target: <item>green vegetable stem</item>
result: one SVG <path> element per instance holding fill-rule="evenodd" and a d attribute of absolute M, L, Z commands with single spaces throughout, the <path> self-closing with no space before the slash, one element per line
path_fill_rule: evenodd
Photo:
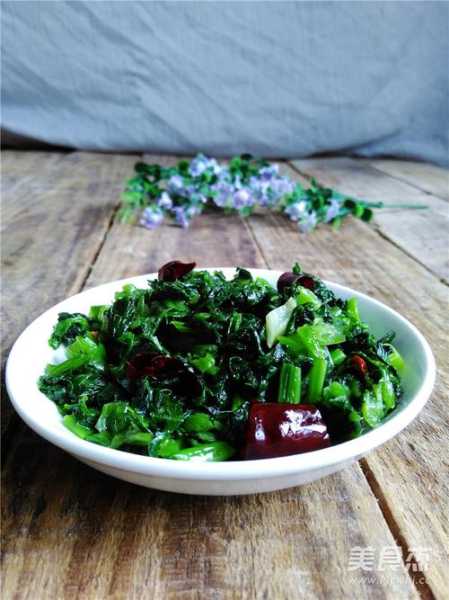
<path fill-rule="evenodd" d="M 287 403 L 296 404 L 300 403 L 301 393 L 301 368 L 285 361 L 282 365 L 281 369 L 278 394 L 278 403 Z"/>
<path fill-rule="evenodd" d="M 225 461 L 232 457 L 235 453 L 234 447 L 223 441 L 218 441 L 211 443 L 199 444 L 195 446 L 184 449 L 170 456 L 171 459 L 178 460 L 191 460 L 203 462 L 218 461 Z"/>
<path fill-rule="evenodd" d="M 309 374 L 308 395 L 308 401 L 312 404 L 316 404 L 319 402 L 323 388 L 326 374 L 327 367 L 327 363 L 325 358 L 317 357 L 314 358 L 312 367 Z"/>

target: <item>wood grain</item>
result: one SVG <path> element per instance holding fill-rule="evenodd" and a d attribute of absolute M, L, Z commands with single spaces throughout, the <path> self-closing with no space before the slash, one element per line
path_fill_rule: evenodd
<path fill-rule="evenodd" d="M 422 190 L 444 199 L 449 200 L 449 170 L 438 166 L 420 162 L 389 159 L 376 159 L 369 161 L 371 166 L 376 169 L 384 172 L 391 176 L 401 180 Z"/>
<path fill-rule="evenodd" d="M 372 546 L 377 558 L 382 547 L 394 545 L 393 537 L 382 524 L 382 516 L 361 472 L 357 467 L 346 470 L 343 481 L 339 474 L 312 485 L 276 493 L 243 497 L 192 497 L 152 491 L 118 481 L 95 472 L 30 433 L 17 444 L 3 484 L 7 489 L 3 527 L 3 597 L 36 600 L 51 598 L 89 599 L 104 598 L 198 599 L 293 598 L 339 599 L 418 598 L 403 568 L 376 572 L 371 582 L 363 571 L 348 572 L 350 548 Z"/>
<path fill-rule="evenodd" d="M 409 204 L 426 204 L 429 210 L 402 210 L 384 209 L 376 211 L 374 222 L 383 234 L 416 260 L 423 264 L 438 276 L 449 281 L 449 247 L 448 242 L 449 220 L 449 204 L 440 198 L 428 194 L 404 182 L 389 176 L 375 169 L 364 161 L 348 158 L 303 159 L 292 163 L 302 174 L 317 177 L 322 184 L 335 187 L 338 191 L 364 199 L 404 205 Z"/>
<path fill-rule="evenodd" d="M 28 181 L 22 181 L 20 197 L 4 190 L 2 199 L 3 209 L 2 261 L 5 285 L 3 289 L 3 306 L 6 311 L 6 346 L 25 324 L 50 305 L 79 289 L 102 242 L 118 200 L 124 177 L 130 168 L 134 158 L 128 157 L 73 153 L 47 166 L 43 159 L 36 178 L 28 175 Z"/>
<path fill-rule="evenodd" d="M 271 268 L 282 269 L 297 260 L 306 269 L 332 281 L 348 285 L 379 299 L 399 311 L 418 327 L 430 342 L 437 361 L 439 372 L 436 387 L 431 399 L 418 419 L 394 440 L 369 455 L 367 462 L 382 491 L 383 498 L 394 518 L 393 528 L 397 526 L 405 537 L 408 547 L 417 549 L 418 561 L 421 549 L 422 561 L 426 562 L 426 548 L 430 548 L 434 559 L 425 571 L 426 579 L 434 592 L 442 594 L 449 586 L 448 574 L 441 568 L 448 556 L 449 538 L 446 516 L 449 512 L 449 494 L 447 432 L 449 424 L 447 405 L 447 390 L 449 386 L 449 366 L 447 358 L 448 336 L 446 321 L 449 290 L 424 268 L 376 233 L 372 228 L 356 220 L 346 224 L 336 233 L 327 228 L 321 228 L 308 236 L 299 236 L 295 225 L 278 216 L 251 218 L 250 225 L 268 263 Z M 288 173 L 293 177 L 298 176 L 289 168 Z"/>
<path fill-rule="evenodd" d="M 67 155 L 67 153 L 47 152 L 33 152 L 13 151 L 2 151 L 0 157 L 2 195 L 16 193 L 18 187 L 22 187 L 29 188 L 31 184 L 42 190 L 42 186 L 51 184 L 52 179 L 49 175 L 50 171 L 55 172 L 54 167 L 58 165 Z"/>

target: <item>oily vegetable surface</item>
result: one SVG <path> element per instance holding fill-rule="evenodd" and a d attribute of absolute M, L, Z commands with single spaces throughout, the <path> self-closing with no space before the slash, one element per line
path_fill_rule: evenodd
<path fill-rule="evenodd" d="M 265 281 L 240 268 L 229 282 L 221 272 L 192 271 L 194 264 L 185 265 L 175 261 L 161 268 L 158 280 L 149 281 L 145 290 L 126 284 L 110 306 L 93 306 L 88 315 L 61 313 L 49 341 L 51 348 L 65 347 L 66 361 L 49 366 L 39 380 L 39 389 L 57 404 L 67 427 L 81 438 L 106 446 L 157 457 L 181 460 L 224 460 L 244 457 L 245 433 L 251 403 L 258 402 L 314 405 L 319 408 L 333 444 L 352 438 L 379 424 L 395 406 L 401 395 L 399 376 L 403 361 L 392 344 L 393 332 L 376 341 L 360 318 L 355 299 L 340 300 L 317 277 L 302 273 L 298 265 L 280 277 L 277 290 Z"/>

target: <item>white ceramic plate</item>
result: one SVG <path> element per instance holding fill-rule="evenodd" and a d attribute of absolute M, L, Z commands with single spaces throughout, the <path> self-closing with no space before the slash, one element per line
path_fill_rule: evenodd
<path fill-rule="evenodd" d="M 120 479 L 147 487 L 182 493 L 210 495 L 228 495 L 264 492 L 304 484 L 339 470 L 396 435 L 416 417 L 430 396 L 435 378 L 435 362 L 428 343 L 416 328 L 399 314 L 378 301 L 344 286 L 325 282 L 341 299 L 354 296 L 358 299 L 361 316 L 370 326 L 375 335 L 380 336 L 392 328 L 397 334 L 395 344 L 404 358 L 407 366 L 402 381 L 404 392 L 399 406 L 393 411 L 382 425 L 358 438 L 329 448 L 303 454 L 271 459 L 214 463 L 182 462 L 143 456 L 107 448 L 82 440 L 65 428 L 56 406 L 39 391 L 36 382 L 47 364 L 55 360 L 55 351 L 49 347 L 47 342 L 59 312 L 76 312 L 87 313 L 91 305 L 111 303 L 115 292 L 128 282 L 140 287 L 146 287 L 146 280 L 156 278 L 156 273 L 105 284 L 74 296 L 49 309 L 32 323 L 17 340 L 9 356 L 6 373 L 7 389 L 15 409 L 27 424 L 40 435 L 94 468 Z M 263 277 L 275 286 L 281 271 L 249 269 L 255 275 Z M 235 269 L 218 269 L 230 279 Z"/>

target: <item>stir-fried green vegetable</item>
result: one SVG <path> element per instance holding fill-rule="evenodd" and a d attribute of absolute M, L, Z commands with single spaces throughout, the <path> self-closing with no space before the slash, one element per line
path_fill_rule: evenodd
<path fill-rule="evenodd" d="M 313 405 L 317 407 L 332 443 L 344 441 L 380 424 L 397 403 L 401 393 L 399 375 L 404 366 L 402 358 L 392 344 L 393 332 L 377 340 L 362 321 L 355 298 L 340 300 L 316 277 L 303 273 L 298 266 L 280 277 L 277 289 L 243 269 L 238 269 L 234 278 L 228 282 L 221 272 L 192 271 L 193 265 L 172 262 L 160 269 L 158 280 L 150 281 L 146 290 L 126 285 L 110 306 L 93 306 L 88 315 L 61 313 L 49 341 L 51 348 L 66 347 L 66 361 L 49 365 L 39 380 L 39 389 L 56 403 L 64 418 L 64 425 L 82 439 L 106 446 L 162 458 L 217 461 L 243 457 L 249 409 L 256 403 L 281 403 L 287 407 Z"/>

